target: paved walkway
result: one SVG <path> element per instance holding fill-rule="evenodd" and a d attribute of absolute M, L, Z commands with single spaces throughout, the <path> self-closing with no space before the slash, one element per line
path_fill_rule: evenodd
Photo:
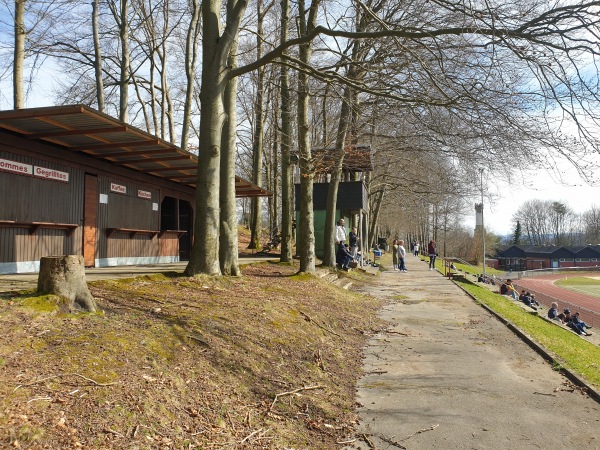
<path fill-rule="evenodd" d="M 408 257 L 408 273 L 390 271 L 382 273 L 375 286 L 363 288 L 367 293 L 391 300 L 380 315 L 390 323 L 389 329 L 370 339 L 363 368 L 366 374 L 360 381 L 357 397 L 361 419 L 360 429 L 365 438 L 346 448 L 409 449 L 600 449 L 600 404 L 583 394 L 488 312 L 478 305 L 459 288 L 436 271 L 427 271 L 427 264 L 413 257 Z"/>

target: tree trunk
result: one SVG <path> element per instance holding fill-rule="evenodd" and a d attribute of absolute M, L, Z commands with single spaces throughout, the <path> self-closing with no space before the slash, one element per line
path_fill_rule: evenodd
<path fill-rule="evenodd" d="M 119 31 L 121 48 L 120 75 L 119 85 L 120 89 L 119 118 L 122 122 L 128 122 L 128 87 L 130 79 L 130 64 L 129 41 L 129 22 L 128 20 L 129 0 L 121 0 L 120 5 Z"/>
<path fill-rule="evenodd" d="M 300 272 L 315 272 L 314 204 L 313 199 L 314 169 L 314 163 L 312 159 L 308 111 L 310 94 L 309 89 L 308 75 L 301 70 L 298 74 L 298 141 L 300 160 L 300 179 L 301 194 L 300 217 Z M 300 36 L 305 36 L 316 27 L 316 18 L 320 0 L 313 0 L 307 18 L 303 0 L 299 1 L 299 28 Z M 299 45 L 299 60 L 309 66 L 312 53 L 310 42 Z"/>
<path fill-rule="evenodd" d="M 13 109 L 19 109 L 24 108 L 23 71 L 24 69 L 25 51 L 25 47 L 26 33 L 24 20 L 25 12 L 25 4 L 26 0 L 15 0 L 14 34 L 14 39 L 15 45 L 14 49 L 13 72 Z"/>
<path fill-rule="evenodd" d="M 233 78 L 227 85 L 224 96 L 226 119 L 222 135 L 221 170 L 221 193 L 220 197 L 221 211 L 219 254 L 220 268 L 223 275 L 237 276 L 241 275 L 238 258 L 238 243 L 237 210 L 235 187 L 235 160 L 236 128 L 237 124 L 236 113 L 237 78 Z M 232 46 L 230 53 L 228 67 L 236 67 L 237 40 Z"/>
<path fill-rule="evenodd" d="M 257 186 L 261 186 L 262 182 L 263 161 L 264 121 L 263 107 L 264 95 L 264 67 L 260 67 L 257 72 L 257 86 L 255 108 L 255 127 L 253 139 L 253 147 L 252 151 L 253 155 L 252 182 Z M 261 197 L 253 197 L 251 200 L 251 236 L 248 249 L 260 249 L 260 241 L 262 226 Z M 262 0 L 258 0 L 257 5 L 257 30 L 256 34 L 257 44 L 257 52 L 256 61 L 262 57 L 263 25 L 264 15 L 262 9 Z"/>
<path fill-rule="evenodd" d="M 78 312 L 82 311 L 87 312 L 93 312 L 97 311 L 97 306 L 89 290 L 85 280 L 84 260 L 83 256 L 73 255 L 59 256 L 42 257 L 40 261 L 40 269 L 38 279 L 38 292 L 56 295 L 61 298 L 60 308 L 61 312 L 68 313 Z"/>
<path fill-rule="evenodd" d="M 200 95 L 201 112 L 200 121 L 199 150 L 196 192 L 196 214 L 194 228 L 194 241 L 185 274 L 191 276 L 202 273 L 209 275 L 220 275 L 219 250 L 219 234 L 221 221 L 220 208 L 220 165 L 222 132 L 225 115 L 223 98 L 228 76 L 231 69 L 227 65 L 230 50 L 238 35 L 240 22 L 248 3 L 241 0 L 228 2 L 227 15 L 227 24 L 221 36 L 220 16 L 222 3 L 218 0 L 202 2 L 203 39 L 202 80 Z M 231 219 L 227 218 L 228 224 Z"/>
<path fill-rule="evenodd" d="M 336 261 L 336 253 L 334 243 L 335 224 L 337 197 L 340 179 L 342 174 L 343 162 L 346 148 L 347 132 L 351 117 L 352 89 L 346 85 L 341 108 L 335 150 L 334 165 L 328 189 L 324 235 L 323 250 L 323 265 L 330 267 L 335 267 Z"/>
<path fill-rule="evenodd" d="M 210 67 L 203 67 L 201 92 L 200 147 L 198 158 L 198 164 L 200 168 L 197 173 L 196 216 L 194 231 L 194 243 L 186 271 L 186 275 L 194 275 L 200 273 L 211 275 L 220 275 L 219 252 L 220 205 L 220 172 L 221 140 L 224 118 L 224 111 L 223 98 L 225 83 L 221 75 Z M 216 39 L 211 40 L 204 38 L 203 43 L 204 48 L 212 44 L 216 48 Z M 204 52 L 205 58 L 208 52 Z M 209 65 L 203 62 L 203 66 Z"/>
<path fill-rule="evenodd" d="M 99 0 L 93 0 L 92 5 L 93 10 L 92 15 L 93 42 L 94 46 L 94 66 L 96 86 L 96 95 L 98 106 L 98 110 L 101 112 L 105 112 L 104 90 L 102 66 L 102 53 L 99 35 L 98 14 Z"/>
<path fill-rule="evenodd" d="M 369 235 L 372 243 L 368 243 L 368 249 L 372 248 L 377 241 L 378 237 L 376 232 L 377 228 L 377 224 L 385 192 L 385 187 L 382 187 L 380 191 L 376 192 L 376 199 L 373 206 L 371 206 L 372 212 L 370 215 L 370 228 Z"/>
<path fill-rule="evenodd" d="M 291 262 L 293 258 L 292 224 L 294 211 L 293 204 L 293 195 L 292 168 L 290 162 L 290 156 L 292 125 L 292 119 L 291 104 L 289 84 L 289 71 L 284 63 L 282 64 L 280 70 L 281 112 L 281 192 L 282 202 L 281 253 L 280 262 Z M 282 0 L 281 35 L 281 43 L 287 42 L 288 37 L 290 7 L 289 0 Z"/>
<path fill-rule="evenodd" d="M 189 133 L 195 81 L 195 67 L 197 56 L 197 47 L 200 19 L 199 8 L 200 10 L 199 0 L 191 0 L 192 15 L 187 33 L 185 59 L 186 89 L 181 136 L 181 143 L 180 147 L 184 150 L 188 150 Z"/>

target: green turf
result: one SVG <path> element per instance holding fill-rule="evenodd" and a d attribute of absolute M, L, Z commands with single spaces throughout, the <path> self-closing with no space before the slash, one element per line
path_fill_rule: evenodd
<path fill-rule="evenodd" d="M 587 294 L 595 296 L 600 297 L 600 279 L 596 279 L 589 277 L 577 276 L 579 277 L 572 277 L 560 279 L 555 281 L 556 285 L 573 291 Z"/>

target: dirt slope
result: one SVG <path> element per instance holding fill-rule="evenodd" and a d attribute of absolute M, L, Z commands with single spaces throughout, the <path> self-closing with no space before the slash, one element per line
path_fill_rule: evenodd
<path fill-rule="evenodd" d="M 247 267 L 243 278 L 229 279 L 156 276 L 128 280 L 93 283 L 91 290 L 103 311 L 102 315 L 58 316 L 48 299 L 24 297 L 0 298 L 0 448 L 57 449 L 80 448 L 93 449 L 243 449 L 314 449 L 339 448 L 355 424 L 354 401 L 356 379 L 360 374 L 361 353 L 366 337 L 381 326 L 375 315 L 381 301 L 342 290 L 315 276 L 294 276 L 295 268 L 281 265 L 263 264 Z"/>

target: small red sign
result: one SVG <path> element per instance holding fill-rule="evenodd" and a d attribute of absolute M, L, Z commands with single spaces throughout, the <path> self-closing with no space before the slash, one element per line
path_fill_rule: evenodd
<path fill-rule="evenodd" d="M 55 170 L 37 166 L 34 166 L 34 175 L 37 177 L 49 179 L 58 181 L 67 182 L 69 181 L 69 174 L 65 172 Z"/>
<path fill-rule="evenodd" d="M 138 190 L 138 197 L 140 198 L 147 199 L 151 200 L 152 196 L 151 192 L 142 190 Z"/>
<path fill-rule="evenodd" d="M 110 190 L 113 192 L 124 194 L 126 194 L 126 186 L 120 185 L 115 183 L 111 183 Z"/>

